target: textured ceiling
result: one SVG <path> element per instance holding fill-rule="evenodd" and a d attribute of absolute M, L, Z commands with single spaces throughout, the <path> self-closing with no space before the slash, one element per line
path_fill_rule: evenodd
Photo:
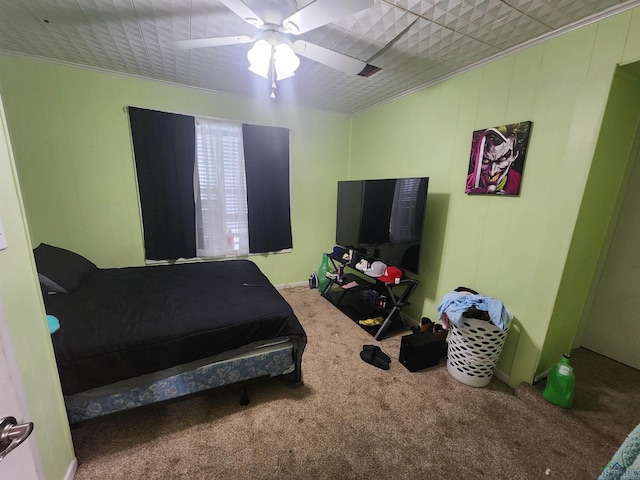
<path fill-rule="evenodd" d="M 639 5 L 640 1 L 596 0 L 376 0 L 371 8 L 303 34 L 299 38 L 371 63 L 383 69 L 370 77 L 353 77 L 304 58 L 295 76 L 278 83 L 276 102 L 294 101 L 300 105 L 343 114 L 355 114 L 394 97 L 462 71 L 472 65 L 554 32 Z M 244 96 L 269 96 L 269 81 L 248 72 L 246 56 L 250 44 L 180 50 L 169 47 L 166 41 L 257 33 L 256 29 L 242 20 L 217 0 L 0 0 L 0 52 L 32 56 Z M 310 0 L 297 0 L 299 9 L 309 4 Z"/>

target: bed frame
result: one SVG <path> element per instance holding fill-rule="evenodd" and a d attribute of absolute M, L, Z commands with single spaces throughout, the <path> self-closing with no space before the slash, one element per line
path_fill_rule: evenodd
<path fill-rule="evenodd" d="M 73 424 L 124 410 L 172 399 L 214 388 L 265 376 L 274 377 L 286 375 L 295 370 L 295 360 L 293 340 L 284 338 L 278 341 L 269 342 L 210 358 L 127 380 L 64 397 L 69 423 Z M 295 389 L 303 383 L 286 383 Z"/>

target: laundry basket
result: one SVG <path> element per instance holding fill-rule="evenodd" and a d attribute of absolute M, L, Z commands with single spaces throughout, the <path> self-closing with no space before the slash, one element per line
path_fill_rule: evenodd
<path fill-rule="evenodd" d="M 456 380 L 473 387 L 483 387 L 488 385 L 494 373 L 495 367 L 501 353 L 507 335 L 510 322 L 504 331 L 488 321 L 464 317 L 464 325 L 461 329 L 452 325 L 448 335 L 447 368 L 449 372 Z"/>

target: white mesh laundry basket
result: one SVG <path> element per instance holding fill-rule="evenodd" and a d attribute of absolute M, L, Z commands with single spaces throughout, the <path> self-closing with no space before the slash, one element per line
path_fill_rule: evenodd
<path fill-rule="evenodd" d="M 501 353 L 510 323 L 504 331 L 500 329 L 491 322 L 477 319 L 463 317 L 464 325 L 461 329 L 452 325 L 448 335 L 447 369 L 455 379 L 465 384 L 475 387 L 483 387 L 488 385 L 494 373 L 495 367 Z"/>

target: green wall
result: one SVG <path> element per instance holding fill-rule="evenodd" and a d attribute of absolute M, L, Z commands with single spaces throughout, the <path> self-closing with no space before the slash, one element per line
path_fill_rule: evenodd
<path fill-rule="evenodd" d="M 330 250 L 334 238 L 336 181 L 347 161 L 350 123 L 349 118 L 314 111 L 282 107 L 268 97 L 261 102 L 235 97 L 216 95 L 199 90 L 185 88 L 46 62 L 0 55 L 0 80 L 5 92 L 6 108 L 33 244 L 49 243 L 84 254 L 102 268 L 144 264 L 143 243 L 128 119 L 125 106 L 129 105 L 165 111 L 230 119 L 250 123 L 291 128 L 291 155 L 293 252 L 284 254 L 252 257 L 275 284 L 304 281 L 320 263 L 322 251 Z"/>
<path fill-rule="evenodd" d="M 29 420 L 34 423 L 34 431 L 45 479 L 63 479 L 74 457 L 72 443 L 47 325 L 31 250 L 20 190 L 0 96 L 0 215 L 8 247 L 0 252 L 0 297 L 2 301 L 30 414 Z"/>
<path fill-rule="evenodd" d="M 617 63 L 640 59 L 640 9 L 632 10 L 557 37 L 354 117 L 349 178 L 424 175 L 431 176 L 427 212 L 427 247 L 421 263 L 421 284 L 410 313 L 434 317 L 441 297 L 461 284 L 500 299 L 517 316 L 498 368 L 510 374 L 510 385 L 533 381 L 548 333 L 553 331 L 554 345 L 545 351 L 545 360 L 558 356 L 562 343 L 571 345 L 592 276 L 587 276 L 556 303 L 562 279 L 591 273 L 603 244 L 598 239 L 581 248 L 592 255 L 565 269 L 604 111 Z M 534 121 L 525 165 L 521 194 L 518 198 L 464 195 L 464 188 L 473 130 L 528 120 Z M 615 203 L 616 188 L 607 190 L 607 203 Z M 609 220 L 603 219 L 595 228 L 605 232 Z"/>

